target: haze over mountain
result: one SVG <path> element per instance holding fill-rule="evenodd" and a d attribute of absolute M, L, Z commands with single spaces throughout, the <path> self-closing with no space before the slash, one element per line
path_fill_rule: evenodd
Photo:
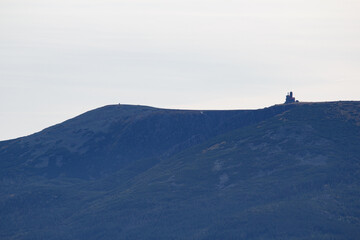
<path fill-rule="evenodd" d="M 284 88 L 295 89 L 303 101 L 360 100 L 360 70 L 359 66 L 360 50 L 360 0 L 238 0 L 234 1 L 212 0 L 120 0 L 0 0 L 0 100 L 1 104 L 0 119 L 0 140 L 6 140 L 34 133 L 90 109 L 110 103 L 130 103 L 180 109 L 258 109 L 281 102 Z"/>
<path fill-rule="evenodd" d="M 357 239 L 360 233 L 360 102 L 325 102 L 321 103 L 296 103 L 279 105 L 257 110 L 206 111 L 196 110 L 172 110 L 130 105 L 111 105 L 96 109 L 27 137 L 0 142 L 0 239 Z"/>

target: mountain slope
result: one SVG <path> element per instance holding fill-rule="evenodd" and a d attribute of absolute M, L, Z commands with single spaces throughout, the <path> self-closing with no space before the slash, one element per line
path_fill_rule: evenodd
<path fill-rule="evenodd" d="M 12 175 L 11 166 L 18 170 L 34 175 L 42 175 L 50 178 L 61 176 L 84 178 L 96 178 L 114 172 L 135 161 L 163 156 L 169 156 L 188 147 L 202 142 L 211 137 L 221 133 L 264 120 L 288 109 L 291 106 L 277 106 L 265 109 L 244 111 L 239 110 L 231 111 L 194 111 L 158 109 L 144 106 L 118 105 L 111 105 L 91 111 L 58 125 L 51 127 L 31 136 L 4 142 L 0 142 L 0 156 L 3 160 L 0 165 L 9 177 L 16 176 L 16 172 Z"/>
<path fill-rule="evenodd" d="M 224 128 L 197 144 L 169 154 L 159 154 L 143 160 L 136 160 L 113 173 L 91 180 L 61 176 L 50 179 L 32 175 L 26 183 L 18 184 L 7 177 L 2 183 L 0 210 L 4 220 L 0 221 L 0 239 L 276 239 L 357 239 L 360 233 L 360 102 L 293 104 L 271 116 L 233 128 Z M 154 163 L 144 169 L 140 166 L 150 159 Z M 154 119 L 151 129 L 157 123 Z M 131 171 L 138 174 L 129 175 Z"/>

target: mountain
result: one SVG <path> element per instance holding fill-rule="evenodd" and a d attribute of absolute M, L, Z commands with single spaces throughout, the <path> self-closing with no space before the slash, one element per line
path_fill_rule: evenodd
<path fill-rule="evenodd" d="M 360 229 L 360 102 L 327 102 L 323 103 L 295 103 L 275 106 L 258 110 L 209 111 L 158 109 L 144 106 L 114 105 L 96 109 L 30 136 L 0 143 L 0 239 L 7 239 L 341 239 L 358 239 Z"/>
<path fill-rule="evenodd" d="M 4 142 L 0 142 L 0 155 L 3 160 L 2 175 L 11 175 L 15 177 L 19 176 L 17 170 L 32 175 L 41 175 L 50 178 L 61 176 L 90 179 L 99 177 L 116 171 L 132 163 L 146 159 L 142 164 L 149 166 L 152 158 L 168 157 L 190 146 L 198 144 L 216 135 L 267 119 L 290 108 L 290 106 L 277 106 L 260 110 L 220 111 L 192 111 L 159 109 L 143 106 L 114 105 L 103 107 L 83 114 L 75 118 L 44 130 L 39 133 L 27 137 Z"/>

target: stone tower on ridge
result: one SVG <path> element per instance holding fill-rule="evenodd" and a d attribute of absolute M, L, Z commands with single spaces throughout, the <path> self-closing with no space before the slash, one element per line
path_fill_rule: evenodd
<path fill-rule="evenodd" d="M 286 99 L 285 104 L 297 102 L 299 101 L 295 100 L 295 96 L 294 98 L 293 93 L 292 91 L 286 95 Z"/>

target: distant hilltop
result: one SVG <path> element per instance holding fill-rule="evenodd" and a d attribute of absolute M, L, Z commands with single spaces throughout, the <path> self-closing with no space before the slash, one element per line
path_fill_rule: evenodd
<path fill-rule="evenodd" d="M 27 239 L 39 239 L 56 240 L 62 239 L 95 240 L 131 239 L 184 240 L 246 239 L 250 240 L 305 239 L 359 240 L 360 232 L 360 101 L 279 104 L 270 107 L 256 110 L 175 110 L 129 105 L 113 105 L 101 107 L 27 137 L 0 142 L 0 217 L 0 240 Z M 290 99 L 295 100 L 290 93 Z"/>

